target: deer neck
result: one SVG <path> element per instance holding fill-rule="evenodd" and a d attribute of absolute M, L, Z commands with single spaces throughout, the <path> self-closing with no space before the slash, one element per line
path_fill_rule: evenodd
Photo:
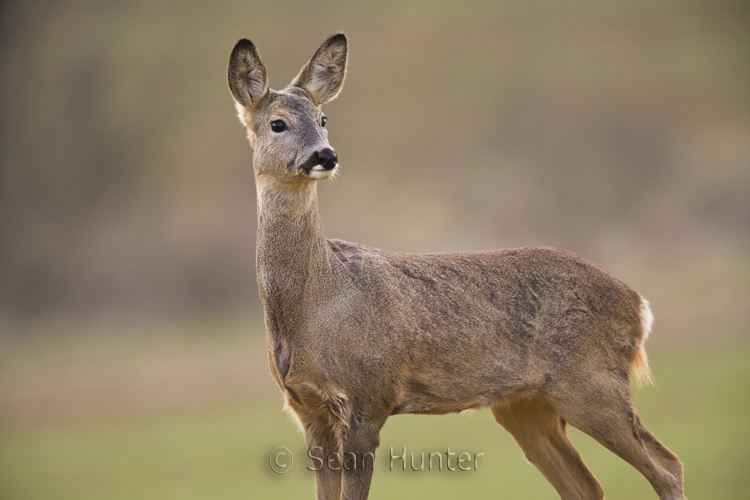
<path fill-rule="evenodd" d="M 259 173 L 256 177 L 258 219 L 256 265 L 259 290 L 267 316 L 276 323 L 288 318 L 300 318 L 311 309 L 307 307 L 311 301 L 319 300 L 324 293 L 323 284 L 329 281 L 330 270 L 329 255 L 331 251 L 323 234 L 318 208 L 316 182 L 292 183 L 281 182 Z"/>

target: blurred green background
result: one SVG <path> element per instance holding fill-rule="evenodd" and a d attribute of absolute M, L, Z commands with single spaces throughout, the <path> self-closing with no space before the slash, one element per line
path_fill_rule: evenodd
<path fill-rule="evenodd" d="M 349 75 L 342 95 L 326 107 L 331 143 L 342 161 L 338 181 L 319 186 L 321 214 L 327 235 L 400 251 L 447 251 L 547 245 L 575 250 L 624 280 L 650 300 L 657 320 L 648 347 L 657 385 L 635 393 L 643 421 L 684 461 L 688 498 L 738 499 L 750 492 L 750 435 L 745 428 L 750 404 L 750 5 L 743 1 L 392 1 L 384 2 L 244 1 L 22 1 L 0 3 L 0 499 L 314 498 L 302 437 L 281 409 L 281 398 L 268 373 L 261 310 L 254 278 L 255 198 L 250 151 L 225 82 L 227 56 L 238 37 L 252 38 L 268 66 L 272 88 L 283 88 L 327 36 L 343 30 L 350 39 Z M 446 417 L 396 416 L 384 427 L 371 498 L 556 498 L 554 491 L 484 410 Z M 631 467 L 581 433 L 571 429 L 571 436 L 611 500 L 657 498 L 647 482 Z M 451 450 L 485 454 L 477 472 L 388 471 L 389 447 L 415 453 Z M 282 444 L 295 453 L 290 473 L 277 476 L 269 468 L 269 452 Z"/>

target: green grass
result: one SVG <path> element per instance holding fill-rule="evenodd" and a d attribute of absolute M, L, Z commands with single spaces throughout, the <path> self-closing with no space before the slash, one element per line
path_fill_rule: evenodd
<path fill-rule="evenodd" d="M 15 424 L 0 431 L 0 499 L 184 499 L 313 498 L 313 474 L 309 471 L 302 437 L 281 409 L 280 398 L 264 397 L 260 400 L 214 408 L 78 423 Z M 645 424 L 685 462 L 686 493 L 689 498 L 738 499 L 750 489 L 750 437 L 746 425 L 750 404 L 750 345 L 735 343 L 677 352 L 653 352 L 651 358 L 658 385 L 637 391 L 635 400 Z M 556 499 L 556 493 L 531 464 L 527 463 L 512 438 L 495 424 L 487 410 L 443 417 L 399 416 L 389 420 L 383 431 L 370 498 L 513 498 Z M 570 436 L 601 483 L 609 500 L 657 498 L 647 482 L 634 469 L 583 434 L 571 428 Z M 482 453 L 477 471 L 408 471 L 400 471 L 401 462 L 395 461 L 397 471 L 389 471 L 389 447 L 399 452 L 404 447 L 418 459 L 421 453 L 451 450 L 457 452 Z M 269 467 L 269 454 L 276 446 L 287 446 L 296 458 L 288 474 L 275 474 Z"/>

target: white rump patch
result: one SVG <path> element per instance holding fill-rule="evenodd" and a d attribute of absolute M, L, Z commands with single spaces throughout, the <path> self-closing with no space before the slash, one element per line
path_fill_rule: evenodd
<path fill-rule="evenodd" d="M 641 343 L 642 344 L 647 340 L 650 334 L 654 320 L 654 318 L 650 306 L 649 301 L 641 296 L 640 316 L 642 329 L 643 329 L 643 337 Z"/>

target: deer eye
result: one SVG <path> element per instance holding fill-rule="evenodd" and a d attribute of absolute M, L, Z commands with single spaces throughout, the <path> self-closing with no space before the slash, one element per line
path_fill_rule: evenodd
<path fill-rule="evenodd" d="M 323 116 L 321 119 L 321 127 L 325 127 L 326 126 L 327 118 L 328 117 Z"/>
<path fill-rule="evenodd" d="M 287 130 L 287 126 L 284 121 L 280 120 L 275 120 L 271 122 L 271 130 L 274 132 L 279 133 L 284 131 Z"/>

